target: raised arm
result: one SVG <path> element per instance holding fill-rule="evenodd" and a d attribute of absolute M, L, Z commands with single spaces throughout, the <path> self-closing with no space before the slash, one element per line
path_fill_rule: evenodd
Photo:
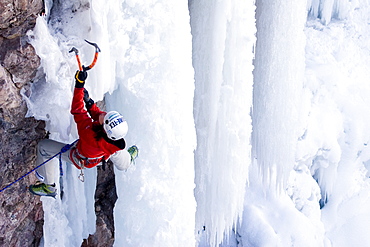
<path fill-rule="evenodd" d="M 84 107 L 84 103 L 83 99 L 84 95 L 84 87 L 85 81 L 87 77 L 87 72 L 85 71 L 77 71 L 75 77 L 76 81 L 75 86 L 74 93 L 72 101 L 71 109 L 71 113 L 74 117 L 74 119 L 77 125 L 78 130 L 84 129 L 85 128 L 89 125 L 90 125 L 92 121 Z"/>
<path fill-rule="evenodd" d="M 86 108 L 92 118 L 96 121 L 100 120 L 99 119 L 99 115 L 103 113 L 105 113 L 99 109 L 95 103 L 94 100 L 91 99 L 87 90 L 84 87 L 84 99 L 83 97 L 85 104 Z"/>

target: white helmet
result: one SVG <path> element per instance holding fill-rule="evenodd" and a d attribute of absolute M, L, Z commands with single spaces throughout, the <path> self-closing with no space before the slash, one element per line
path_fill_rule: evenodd
<path fill-rule="evenodd" d="M 115 111 L 110 111 L 105 115 L 104 120 L 103 127 L 108 137 L 109 138 L 113 140 L 118 140 L 125 137 L 128 131 L 128 125 L 127 123 L 119 113 Z"/>

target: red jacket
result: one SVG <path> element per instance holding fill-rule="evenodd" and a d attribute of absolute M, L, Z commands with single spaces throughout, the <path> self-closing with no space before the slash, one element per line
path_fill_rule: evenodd
<path fill-rule="evenodd" d="M 79 136 L 79 140 L 77 144 L 78 153 L 87 158 L 95 158 L 102 157 L 106 160 L 115 152 L 122 149 L 112 143 L 109 143 L 106 139 L 102 138 L 98 141 L 95 139 L 96 133 L 92 130 L 93 125 L 99 125 L 99 115 L 104 112 L 99 109 L 95 104 L 89 109 L 90 116 L 85 108 L 83 99 L 84 95 L 84 88 L 75 88 L 72 103 L 71 109 L 71 113 L 74 117 L 75 123 L 76 121 Z M 95 166 L 100 163 L 98 162 L 94 164 L 86 165 L 87 169 Z"/>

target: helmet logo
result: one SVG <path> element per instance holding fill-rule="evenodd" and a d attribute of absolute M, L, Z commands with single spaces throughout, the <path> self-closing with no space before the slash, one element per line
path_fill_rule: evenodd
<path fill-rule="evenodd" d="M 118 125 L 123 122 L 123 118 L 117 118 L 113 120 L 109 123 L 109 127 L 112 129 Z"/>

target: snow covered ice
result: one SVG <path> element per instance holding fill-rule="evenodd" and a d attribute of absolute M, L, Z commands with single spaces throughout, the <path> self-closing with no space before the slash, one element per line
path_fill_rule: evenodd
<path fill-rule="evenodd" d="M 23 94 L 29 108 L 27 116 L 45 120 L 52 139 L 68 143 L 78 138 L 74 122 L 69 112 L 72 96 L 73 76 L 77 68 L 75 57 L 68 51 L 73 47 L 78 47 L 84 65 L 92 61 L 94 49 L 85 43 L 84 39 L 98 43 L 102 51 L 96 66 L 90 71 L 86 86 L 95 101 L 105 98 L 107 109 L 120 111 L 129 123 L 128 145 L 135 144 L 141 149 L 136 164 L 126 172 L 116 171 L 117 201 L 114 211 L 115 225 L 115 246 L 353 246 L 370 246 L 370 186 L 369 182 L 370 152 L 368 145 L 370 140 L 370 28 L 369 23 L 370 3 L 363 0 L 255 1 L 249 0 L 221 1 L 119 0 L 115 1 L 87 0 L 55 1 L 47 0 L 46 16 L 38 17 L 36 28 L 27 35 L 42 61 L 37 78 Z M 64 164 L 65 197 L 63 201 L 46 198 L 42 200 L 45 213 L 43 246 L 79 246 L 84 238 L 95 232 L 94 191 L 96 183 L 96 169 L 88 170 L 84 184 L 78 180 L 78 171 L 69 164 Z"/>

